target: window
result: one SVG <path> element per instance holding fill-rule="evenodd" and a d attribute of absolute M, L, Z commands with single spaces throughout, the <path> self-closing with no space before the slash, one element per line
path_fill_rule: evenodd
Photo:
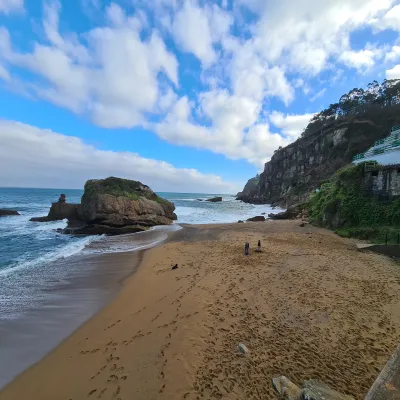
<path fill-rule="evenodd" d="M 377 169 L 376 171 L 372 171 L 371 174 L 371 176 L 376 177 L 378 176 L 379 172 Z"/>

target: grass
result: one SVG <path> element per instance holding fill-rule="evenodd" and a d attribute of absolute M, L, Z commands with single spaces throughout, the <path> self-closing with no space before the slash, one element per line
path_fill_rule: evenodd
<path fill-rule="evenodd" d="M 146 197 L 160 204 L 168 204 L 167 200 L 161 198 L 155 194 L 149 197 L 146 196 L 146 193 L 141 190 L 141 186 L 146 186 L 137 181 L 136 181 L 113 177 L 111 177 L 101 180 L 91 180 L 86 182 L 82 199 L 98 194 L 108 194 L 117 197 L 123 197 L 131 200 L 136 201 L 143 197 Z"/>

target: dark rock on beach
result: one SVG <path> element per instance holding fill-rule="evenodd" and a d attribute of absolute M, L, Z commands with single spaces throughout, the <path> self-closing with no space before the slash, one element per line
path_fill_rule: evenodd
<path fill-rule="evenodd" d="M 0 217 L 3 216 L 18 216 L 20 215 L 18 211 L 9 209 L 0 209 Z"/>
<path fill-rule="evenodd" d="M 244 221 L 240 220 L 239 219 L 238 223 L 244 223 Z"/>
<path fill-rule="evenodd" d="M 291 207 L 286 210 L 286 211 L 274 214 L 274 213 L 267 214 L 270 219 L 281 220 L 294 219 L 300 216 L 302 211 L 300 206 L 296 206 L 298 207 Z"/>
<path fill-rule="evenodd" d="M 210 202 L 222 202 L 222 197 L 216 197 L 208 199 L 205 201 Z"/>
<path fill-rule="evenodd" d="M 266 220 L 264 216 L 258 216 L 251 218 L 247 219 L 247 221 L 252 222 L 264 222 Z"/>

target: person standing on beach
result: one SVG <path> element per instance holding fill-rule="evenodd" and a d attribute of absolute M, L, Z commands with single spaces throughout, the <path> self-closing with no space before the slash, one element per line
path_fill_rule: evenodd
<path fill-rule="evenodd" d="M 261 242 L 259 239 L 258 244 L 257 251 L 260 252 L 261 252 Z"/>
<path fill-rule="evenodd" d="M 250 247 L 248 242 L 246 242 L 245 245 L 245 254 L 246 256 L 249 255 L 249 247 Z"/>

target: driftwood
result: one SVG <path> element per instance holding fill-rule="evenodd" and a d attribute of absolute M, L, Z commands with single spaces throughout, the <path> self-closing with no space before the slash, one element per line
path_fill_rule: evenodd
<path fill-rule="evenodd" d="M 332 389 L 321 381 L 315 380 L 309 380 L 304 382 L 301 388 L 296 385 L 283 375 L 272 380 L 273 387 L 280 397 L 287 400 L 355 400 L 350 396 L 342 394 Z M 399 345 L 371 387 L 364 400 L 400 400 L 400 345 Z"/>
<path fill-rule="evenodd" d="M 377 378 L 367 394 L 365 400 L 400 400 L 400 345 L 399 345 Z"/>
<path fill-rule="evenodd" d="M 273 386 L 275 390 L 283 399 L 290 400 L 354 400 L 354 398 L 350 396 L 342 394 L 332 389 L 321 381 L 315 380 L 309 380 L 304 382 L 301 388 L 296 385 L 284 376 L 273 379 Z"/>

